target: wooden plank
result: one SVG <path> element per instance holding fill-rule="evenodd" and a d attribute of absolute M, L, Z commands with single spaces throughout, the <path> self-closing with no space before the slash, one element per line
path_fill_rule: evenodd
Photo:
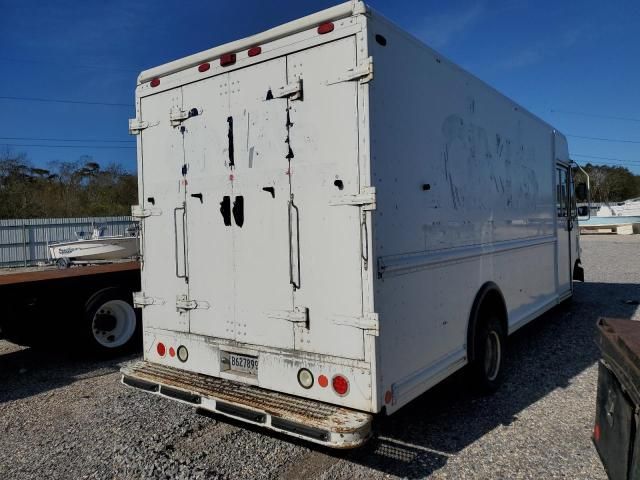
<path fill-rule="evenodd" d="M 639 224 L 627 223 L 622 223 L 618 224 L 600 224 L 580 225 L 580 230 L 581 234 L 613 234 L 628 235 L 633 233 L 638 230 L 637 225 Z"/>
<path fill-rule="evenodd" d="M 98 265 L 76 266 L 66 269 L 58 269 L 49 267 L 44 269 L 36 267 L 29 271 L 22 269 L 18 272 L 12 272 L 8 270 L 3 271 L 0 275 L 0 286 L 35 282 L 66 278 L 78 277 L 118 272 L 131 271 L 140 269 L 140 263 L 136 261 L 129 261 L 115 263 Z"/>

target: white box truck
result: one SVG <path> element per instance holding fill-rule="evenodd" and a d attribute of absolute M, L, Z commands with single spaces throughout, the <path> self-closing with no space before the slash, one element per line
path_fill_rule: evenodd
<path fill-rule="evenodd" d="M 136 90 L 136 118 L 130 121 L 130 132 L 137 135 L 140 204 L 132 212 L 142 220 L 142 289 L 135 296 L 136 305 L 143 307 L 144 359 L 123 369 L 123 383 L 214 412 L 336 448 L 360 446 L 370 435 L 373 414 L 390 414 L 467 364 L 480 386 L 491 391 L 500 382 L 507 336 L 572 294 L 572 278 L 582 275 L 572 173 L 565 136 L 359 2 L 351 1 L 266 31 L 142 72 Z"/>

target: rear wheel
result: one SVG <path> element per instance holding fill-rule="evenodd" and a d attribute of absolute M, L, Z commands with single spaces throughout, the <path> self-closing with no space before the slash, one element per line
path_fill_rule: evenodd
<path fill-rule="evenodd" d="M 506 335 L 502 323 L 497 315 L 491 314 L 479 324 L 474 340 L 474 347 L 475 357 L 471 363 L 470 370 L 474 381 L 480 390 L 484 393 L 492 393 L 499 387 L 502 382 L 504 366 L 504 358 L 506 347 Z"/>
<path fill-rule="evenodd" d="M 131 346 L 138 340 L 139 322 L 138 315 L 133 307 L 130 293 L 115 289 L 107 289 L 93 296 L 87 303 L 85 307 L 85 332 L 92 350 L 102 353 L 113 354 L 119 353 Z"/>

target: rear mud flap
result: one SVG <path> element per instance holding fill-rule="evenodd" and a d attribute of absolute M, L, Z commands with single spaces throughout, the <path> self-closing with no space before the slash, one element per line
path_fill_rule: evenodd
<path fill-rule="evenodd" d="M 283 433 L 315 443 L 334 448 L 346 449 L 360 447 L 371 437 L 373 415 L 363 412 L 260 388 L 220 378 L 194 373 L 143 361 L 139 361 L 125 366 L 121 369 L 123 384 L 194 406 L 201 412 L 212 412 Z"/>

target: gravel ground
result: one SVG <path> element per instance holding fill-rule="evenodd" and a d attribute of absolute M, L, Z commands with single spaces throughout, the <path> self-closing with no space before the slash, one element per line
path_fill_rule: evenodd
<path fill-rule="evenodd" d="M 606 479 L 605 474 L 590 439 L 594 413 L 598 350 L 594 344 L 595 322 L 600 315 L 640 319 L 634 300 L 639 300 L 640 236 L 591 236 L 582 238 L 586 283 L 577 285 L 572 304 L 559 307 L 512 336 L 505 385 L 496 395 L 484 398 L 468 393 L 462 377 L 456 375 L 392 416 L 378 421 L 380 437 L 361 450 L 339 453 L 311 448 L 306 444 L 223 421 L 197 415 L 188 407 L 120 386 L 118 365 L 132 357 L 110 361 L 90 360 L 59 352 L 25 349 L 0 340 L 0 478 L 218 478 L 241 479 L 284 478 L 361 479 L 378 478 L 549 478 Z"/>

